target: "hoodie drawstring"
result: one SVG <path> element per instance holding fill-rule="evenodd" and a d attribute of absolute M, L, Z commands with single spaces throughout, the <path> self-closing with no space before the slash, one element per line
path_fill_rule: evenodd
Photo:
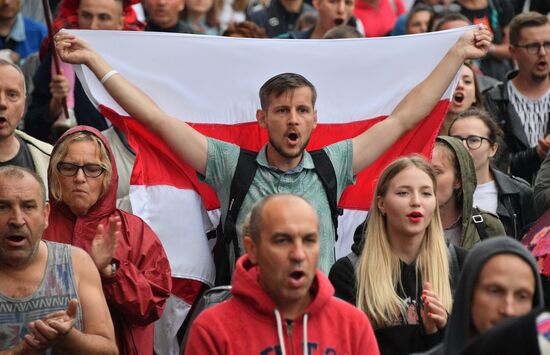
<path fill-rule="evenodd" d="M 286 355 L 285 342 L 284 342 L 282 322 L 281 316 L 279 311 L 276 308 L 274 311 L 276 319 L 277 326 L 277 330 L 281 351 L 281 355 Z M 308 354 L 307 330 L 308 315 L 306 312 L 303 317 L 303 354 L 306 355 Z"/>
<path fill-rule="evenodd" d="M 307 332 L 307 327 L 308 315 L 306 312 L 303 317 L 303 353 L 304 355 L 308 355 L 308 351 Z"/>
<path fill-rule="evenodd" d="M 280 314 L 277 308 L 274 311 L 276 319 L 277 325 L 277 331 L 280 345 L 281 349 L 281 353 L 282 355 L 286 355 L 285 345 L 283 336 L 282 323 Z"/>

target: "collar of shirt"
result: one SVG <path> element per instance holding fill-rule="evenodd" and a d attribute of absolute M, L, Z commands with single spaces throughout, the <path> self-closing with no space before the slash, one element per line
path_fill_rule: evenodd
<path fill-rule="evenodd" d="M 22 13 L 18 13 L 17 16 L 16 21 L 13 26 L 8 38 L 13 40 L 16 42 L 23 42 L 26 40 L 25 29 L 24 21 Z"/>
<path fill-rule="evenodd" d="M 310 154 L 304 150 L 302 158 L 297 166 L 287 171 L 283 171 L 278 168 L 274 166 L 269 165 L 267 158 L 267 144 L 262 147 L 257 156 L 256 160 L 259 165 L 263 167 L 271 170 L 280 174 L 289 174 L 300 173 L 304 169 L 314 169 L 314 164 Z"/>

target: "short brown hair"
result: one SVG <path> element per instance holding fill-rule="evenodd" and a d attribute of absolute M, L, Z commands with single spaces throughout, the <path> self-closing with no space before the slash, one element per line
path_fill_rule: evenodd
<path fill-rule="evenodd" d="M 262 110 L 267 111 L 269 107 L 270 101 L 272 96 L 279 97 L 283 94 L 302 87 L 306 87 L 310 88 L 312 95 L 312 105 L 315 106 L 317 95 L 316 90 L 313 84 L 300 74 L 292 73 L 282 73 L 271 78 L 261 86 L 259 93 Z"/>
<path fill-rule="evenodd" d="M 476 118 L 483 122 L 486 127 L 488 128 L 489 134 L 488 138 L 491 140 L 491 145 L 494 145 L 494 143 L 499 143 L 502 136 L 503 136 L 503 132 L 497 122 L 492 118 L 488 112 L 482 109 L 476 108 L 471 108 L 457 115 L 458 116 L 454 119 L 449 127 L 449 132 L 450 132 L 455 122 L 461 119 L 472 118 Z"/>
<path fill-rule="evenodd" d="M 522 29 L 528 27 L 538 27 L 548 25 L 549 21 L 548 17 L 537 12 L 528 12 L 519 14 L 512 19 L 509 26 L 509 37 L 511 45 L 518 45 L 520 38 L 520 34 Z"/>
<path fill-rule="evenodd" d="M 267 38 L 266 34 L 265 29 L 259 26 L 255 23 L 250 21 L 242 21 L 244 22 L 231 23 L 223 33 L 223 36 L 230 37 L 255 38 Z"/>
<path fill-rule="evenodd" d="M 57 168 L 58 163 L 62 161 L 66 157 L 70 145 L 76 142 L 91 142 L 95 144 L 97 153 L 99 152 L 100 165 L 105 169 L 103 176 L 103 180 L 101 192 L 99 198 L 103 196 L 109 187 L 112 174 L 112 165 L 108 151 L 101 139 L 92 133 L 84 131 L 79 131 L 66 137 L 60 142 L 56 146 L 55 150 L 50 159 L 50 163 L 49 167 L 50 171 L 50 178 L 49 182 L 51 198 L 56 201 L 62 201 L 62 193 L 60 181 L 61 176 Z"/>

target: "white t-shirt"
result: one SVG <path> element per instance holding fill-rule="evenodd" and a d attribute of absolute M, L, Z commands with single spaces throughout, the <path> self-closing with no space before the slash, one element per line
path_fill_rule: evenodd
<path fill-rule="evenodd" d="M 497 210 L 498 202 L 498 191 L 494 180 L 487 183 L 482 184 L 478 185 L 474 193 L 473 200 L 473 205 L 479 208 L 492 213 L 496 214 Z"/>

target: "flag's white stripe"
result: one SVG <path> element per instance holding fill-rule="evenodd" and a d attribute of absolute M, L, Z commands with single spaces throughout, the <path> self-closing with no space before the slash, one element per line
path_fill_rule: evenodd
<path fill-rule="evenodd" d="M 400 100 L 418 83 L 424 79 L 466 28 L 417 35 L 364 39 L 334 40 L 263 40 L 187 35 L 181 34 L 70 30 L 89 41 L 115 68 L 149 95 L 165 110 L 175 117 L 191 122 L 228 124 L 255 121 L 255 110 L 259 107 L 258 89 L 269 77 L 282 72 L 298 72 L 315 83 L 319 98 L 317 106 L 320 123 L 341 123 L 366 119 L 389 114 Z M 87 91 L 95 97 L 95 102 L 105 105 L 125 114 L 106 92 L 87 67 L 77 72 Z M 455 85 L 453 84 L 443 97 L 449 98 Z"/>
<path fill-rule="evenodd" d="M 344 209 L 343 215 L 339 217 L 338 222 L 338 234 L 339 238 L 335 245 L 335 250 L 336 260 L 347 255 L 351 252 L 351 247 L 353 243 L 353 239 L 354 233 L 357 227 L 365 220 L 368 213 L 367 211 L 356 210 L 352 210 Z"/>
<path fill-rule="evenodd" d="M 166 302 L 166 304 L 162 316 L 155 322 L 154 347 L 156 354 L 163 355 L 176 355 L 180 354 L 180 345 L 177 339 L 177 333 L 184 321 L 191 307 L 188 303 L 174 295 L 171 295 Z"/>
<path fill-rule="evenodd" d="M 130 196 L 134 214 L 138 215 L 147 222 L 156 233 L 161 241 L 169 259 L 173 277 L 195 279 L 209 284 L 213 283 L 215 275 L 214 265 L 205 234 L 205 230 L 211 228 L 210 221 L 202 204 L 201 198 L 195 191 L 187 189 L 178 189 L 174 187 L 163 185 L 155 186 L 130 186 Z"/>

